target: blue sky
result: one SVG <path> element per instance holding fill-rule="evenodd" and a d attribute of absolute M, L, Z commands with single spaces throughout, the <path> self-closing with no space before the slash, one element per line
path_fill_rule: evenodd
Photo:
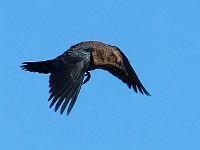
<path fill-rule="evenodd" d="M 0 80 L 1 84 L 0 135 L 0 149 L 16 149 L 25 150 L 46 149 L 50 150 L 61 149 L 77 150 L 82 149 L 93 150 L 112 149 L 119 150 L 123 149 L 152 150 L 175 150 L 180 149 L 185 150 L 200 149 L 200 78 L 200 22 L 199 18 L 200 10 L 200 0 L 171 0 L 163 1 L 153 0 L 149 1 L 145 0 L 138 1 L 134 0 L 109 0 L 95 1 L 88 0 L 82 1 L 70 0 L 66 1 L 62 0 L 57 1 L 53 0 L 7 1 L 0 0 L 0 18 L 1 68 Z M 92 78 L 89 83 L 83 86 L 77 101 L 70 115 L 55 113 L 53 109 L 49 109 L 48 95 L 48 75 L 43 75 L 22 71 L 19 67 L 23 61 L 36 61 L 54 58 L 62 53 L 72 45 L 84 40 L 96 40 L 120 47 L 122 51 L 126 54 L 141 80 L 152 96 L 150 97 L 135 93 L 119 80 L 108 73 L 100 70 L 92 71 Z"/>

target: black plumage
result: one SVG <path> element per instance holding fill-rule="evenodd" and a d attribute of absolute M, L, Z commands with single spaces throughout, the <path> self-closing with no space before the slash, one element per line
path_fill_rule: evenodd
<path fill-rule="evenodd" d="M 136 93 L 138 90 L 143 94 L 150 95 L 144 87 L 137 76 L 130 63 L 128 59 L 124 54 L 118 47 L 105 44 L 101 42 L 93 41 L 85 41 L 87 42 L 82 42 L 75 45 L 70 48 L 70 49 L 54 59 L 45 61 L 33 62 L 24 62 L 22 66 L 21 66 L 23 70 L 33 72 L 37 72 L 46 74 L 50 73 L 49 88 L 50 86 L 50 96 L 48 100 L 51 101 L 50 107 L 55 106 L 55 112 L 61 107 L 60 112 L 62 114 L 67 106 L 68 106 L 67 114 L 69 114 L 73 107 L 75 103 L 79 93 L 82 85 L 89 81 L 91 76 L 89 71 L 96 69 L 102 69 L 108 71 L 128 85 L 129 88 L 133 88 Z M 84 76 L 87 78 L 84 81 Z"/>

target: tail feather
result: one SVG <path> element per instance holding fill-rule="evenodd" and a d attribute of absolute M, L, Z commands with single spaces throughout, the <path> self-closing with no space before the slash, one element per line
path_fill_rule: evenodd
<path fill-rule="evenodd" d="M 51 72 L 51 67 L 54 61 L 55 61 L 54 59 L 52 60 L 43 61 L 33 62 L 27 62 L 21 63 L 24 65 L 20 66 L 23 70 L 33 72 L 35 72 L 47 74 Z"/>

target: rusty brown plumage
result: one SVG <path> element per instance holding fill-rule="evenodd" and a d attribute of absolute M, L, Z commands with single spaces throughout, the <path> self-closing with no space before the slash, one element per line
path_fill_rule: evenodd
<path fill-rule="evenodd" d="M 26 71 L 43 73 L 45 74 L 50 73 L 49 85 L 50 89 L 50 96 L 48 100 L 51 101 L 50 107 L 55 106 L 55 112 L 61 107 L 60 112 L 62 114 L 68 105 L 67 115 L 69 114 L 75 103 L 79 93 L 82 85 L 89 81 L 91 76 L 89 71 L 97 69 L 102 69 L 108 71 L 115 76 L 127 84 L 130 89 L 133 88 L 136 93 L 138 90 L 143 94 L 150 96 L 147 90 L 143 86 L 131 65 L 128 59 L 124 54 L 118 47 L 105 44 L 105 43 L 94 41 L 85 41 L 87 42 L 82 42 L 70 47 L 70 49 L 54 59 L 50 60 L 35 62 L 24 62 L 22 66 L 21 65 L 22 69 Z M 87 78 L 84 81 L 84 76 Z"/>

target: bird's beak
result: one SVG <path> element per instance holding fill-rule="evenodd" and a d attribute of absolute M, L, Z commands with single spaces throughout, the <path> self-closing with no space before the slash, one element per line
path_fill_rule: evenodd
<path fill-rule="evenodd" d="M 120 69 L 121 70 L 124 72 L 125 72 L 126 76 L 128 76 L 128 73 L 125 66 L 121 66 Z"/>

